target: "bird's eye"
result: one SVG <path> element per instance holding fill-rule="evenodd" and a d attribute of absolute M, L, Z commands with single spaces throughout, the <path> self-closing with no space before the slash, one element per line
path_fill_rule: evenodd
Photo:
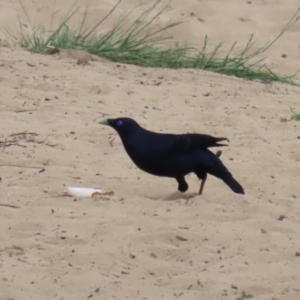
<path fill-rule="evenodd" d="M 118 127 L 122 126 L 123 124 L 124 123 L 120 120 L 118 120 L 116 124 Z"/>

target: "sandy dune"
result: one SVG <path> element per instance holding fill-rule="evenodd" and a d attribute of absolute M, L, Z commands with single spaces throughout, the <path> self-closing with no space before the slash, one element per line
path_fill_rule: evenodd
<path fill-rule="evenodd" d="M 0 300 L 51 299 L 234 299 L 251 294 L 254 299 L 295 300 L 300 298 L 300 150 L 300 122 L 281 122 L 281 118 L 290 118 L 289 105 L 299 110 L 299 88 L 280 84 L 263 84 L 201 71 L 183 70 L 148 69 L 113 63 L 100 59 L 92 59 L 86 64 L 77 64 L 78 57 L 83 54 L 66 52 L 51 56 L 33 54 L 14 47 L 0 47 L 0 139 L 1 143 L 0 168 Z M 137 169 L 127 156 L 117 135 L 112 129 L 97 125 L 93 120 L 101 115 L 133 117 L 148 129 L 173 133 L 200 132 L 230 138 L 230 147 L 223 149 L 222 160 L 246 189 L 246 196 L 234 195 L 221 181 L 209 176 L 203 195 L 194 197 L 187 201 L 190 195 L 198 190 L 199 182 L 194 174 L 187 177 L 190 189 L 186 196 L 174 201 L 162 201 L 158 199 L 176 190 L 178 184 L 172 179 L 163 179 L 146 174 Z M 254 31 L 260 45 L 271 40 L 297 9 L 298 1 L 203 1 L 190 0 L 188 4 L 178 0 L 171 3 L 172 9 L 160 18 L 160 24 L 166 24 L 170 19 L 187 21 L 172 33 L 178 40 L 200 45 L 206 33 L 211 37 L 211 47 L 224 40 L 229 47 L 236 40 L 243 46 Z M 288 31 L 268 52 L 268 64 L 280 72 L 289 74 L 299 69 L 300 22 Z M 98 187 L 114 191 L 115 195 L 96 198 L 77 199 L 62 196 L 68 186 Z M 54 6 L 48 2 L 27 0 L 25 4 L 33 22 L 48 24 Z M 17 15 L 21 13 L 18 1 L 1 1 L 0 6 L 0 21 L 17 29 Z M 104 25 L 108 28 L 121 14 L 129 11 L 138 4 L 136 15 L 153 2 L 128 0 L 123 2 L 114 16 Z M 109 11 L 112 5 L 111 1 L 90 1 L 92 22 Z M 73 2 L 67 0 L 61 12 L 67 11 Z"/>

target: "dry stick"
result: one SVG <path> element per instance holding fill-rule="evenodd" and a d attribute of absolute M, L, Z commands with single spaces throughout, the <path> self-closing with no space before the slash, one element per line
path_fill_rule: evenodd
<path fill-rule="evenodd" d="M 19 146 L 25 148 L 27 148 L 27 146 L 19 144 L 19 143 L 12 141 L 8 141 L 10 143 L 7 143 L 7 140 L 6 138 L 5 142 L 0 141 L 0 144 L 4 144 L 4 148 L 3 151 L 4 151 L 6 147 L 12 146 L 14 145 Z"/>
<path fill-rule="evenodd" d="M 25 148 L 27 148 L 27 146 L 22 145 L 15 141 L 8 141 L 6 137 L 4 142 L 0 141 L 0 145 L 3 144 L 3 151 L 5 151 L 6 147 L 13 146 L 13 145 L 18 146 Z M 25 131 L 23 132 L 10 134 L 9 137 L 13 137 L 23 135 L 23 136 L 29 134 L 27 135 L 36 136 L 40 135 L 34 132 L 29 132 Z M 49 137 L 47 136 L 45 140 Z M 42 142 L 44 142 L 43 140 Z"/>
<path fill-rule="evenodd" d="M 109 114 L 101 112 L 95 112 L 98 114 L 102 114 L 104 116 L 108 116 Z M 97 118 L 98 118 L 98 117 L 97 116 Z"/>
<path fill-rule="evenodd" d="M 8 146 L 16 145 L 24 148 L 27 148 L 27 146 L 23 145 L 20 144 L 16 142 L 17 143 L 12 144 L 14 143 L 9 144 Z"/>
<path fill-rule="evenodd" d="M 43 167 L 29 166 L 14 165 L 10 165 L 0 164 L 0 167 L 11 167 L 26 168 L 39 169 L 43 169 Z"/>
<path fill-rule="evenodd" d="M 5 138 L 4 144 L 3 151 L 5 151 L 7 138 Z"/>
<path fill-rule="evenodd" d="M 21 207 L 7 204 L 1 204 L 0 202 L 0 206 L 8 207 L 13 208 L 19 208 Z"/>
<path fill-rule="evenodd" d="M 33 110 L 19 110 L 13 112 L 18 113 L 29 112 L 36 111 L 36 109 L 31 109 Z"/>
<path fill-rule="evenodd" d="M 48 139 L 48 138 L 50 135 L 49 133 L 44 140 L 37 142 L 35 143 L 39 144 L 43 144 L 50 147 L 54 148 L 55 147 L 59 145 L 57 144 L 52 144 L 52 145 L 44 142 Z"/>
<path fill-rule="evenodd" d="M 51 134 L 48 134 L 45 139 L 39 142 L 36 142 L 39 144 L 44 143 L 50 135 Z"/>
<path fill-rule="evenodd" d="M 115 137 L 113 137 L 109 142 L 110 146 L 113 147 L 113 143 L 115 139 Z"/>
<path fill-rule="evenodd" d="M 4 147 L 3 151 L 4 151 L 6 147 L 14 145 L 19 146 L 25 148 L 27 148 L 27 146 L 22 145 L 17 142 L 13 141 L 7 141 L 7 137 L 6 140 L 4 142 L 0 141 L 0 146 L 2 143 Z M 49 144 L 45 143 L 45 142 L 51 134 L 48 134 L 43 140 L 38 142 L 36 141 L 29 141 L 27 142 L 31 142 L 39 144 L 45 144 L 45 145 L 53 148 L 59 145 L 57 144 Z M 10 136 L 24 135 L 28 134 L 34 136 L 38 136 L 39 134 L 32 132 L 31 133 L 27 132 L 23 132 L 21 133 L 17 133 L 9 135 Z M 7 143 L 8 142 L 10 143 Z"/>
<path fill-rule="evenodd" d="M 45 145 L 49 147 L 54 148 L 60 144 L 53 144 L 53 145 L 45 143 Z"/>
<path fill-rule="evenodd" d="M 26 132 L 15 133 L 8 135 L 11 137 L 20 135 L 24 135 L 28 134 L 33 136 L 37 136 L 40 135 L 34 132 L 28 132 L 24 131 Z"/>

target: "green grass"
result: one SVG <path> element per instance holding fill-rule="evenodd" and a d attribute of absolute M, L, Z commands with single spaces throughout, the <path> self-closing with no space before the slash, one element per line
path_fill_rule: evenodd
<path fill-rule="evenodd" d="M 167 40 L 172 41 L 173 37 L 165 34 L 168 29 L 180 26 L 181 22 L 172 22 L 158 29 L 154 29 L 158 18 L 166 11 L 168 5 L 158 8 L 162 0 L 156 1 L 149 9 L 144 11 L 137 19 L 133 20 L 129 14 L 120 19 L 110 30 L 103 34 L 99 34 L 99 30 L 104 21 L 111 15 L 121 2 L 120 0 L 109 13 L 89 30 L 85 29 L 88 16 L 88 8 L 86 8 L 79 27 L 75 29 L 69 28 L 69 22 L 79 10 L 76 6 L 77 0 L 66 15 L 55 29 L 47 29 L 43 27 L 32 26 L 32 32 L 28 33 L 21 20 L 19 33 L 12 32 L 9 28 L 4 31 L 7 37 L 15 42 L 19 42 L 24 48 L 36 53 L 49 53 L 53 48 L 82 50 L 95 55 L 117 62 L 137 65 L 146 67 L 179 69 L 184 68 L 199 69 L 247 79 L 268 82 L 276 81 L 294 85 L 298 85 L 295 81 L 297 73 L 288 76 L 276 74 L 266 64 L 263 55 L 298 19 L 300 8 L 294 14 L 274 40 L 254 51 L 254 35 L 251 35 L 243 50 L 235 54 L 236 41 L 225 55 L 220 54 L 224 43 L 219 43 L 212 51 L 208 51 L 208 37 L 206 36 L 203 42 L 203 46 L 200 51 L 191 46 L 182 46 L 176 43 L 172 46 L 166 46 L 170 44 Z M 27 19 L 31 25 L 24 3 L 20 2 Z"/>
<path fill-rule="evenodd" d="M 238 297 L 237 300 L 241 300 L 254 298 L 253 297 L 253 295 L 249 294 L 248 294 L 244 291 L 242 291 L 241 294 L 242 295 Z"/>
<path fill-rule="evenodd" d="M 293 120 L 300 121 L 300 114 L 299 113 L 295 113 L 294 109 L 291 107 L 290 106 L 291 114 L 291 120 Z"/>

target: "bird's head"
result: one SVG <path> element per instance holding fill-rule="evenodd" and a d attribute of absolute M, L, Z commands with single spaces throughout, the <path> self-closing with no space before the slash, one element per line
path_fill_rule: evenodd
<path fill-rule="evenodd" d="M 112 119 L 100 118 L 95 121 L 100 124 L 109 126 L 115 129 L 121 137 L 124 137 L 130 135 L 134 133 L 139 129 L 141 128 L 139 124 L 137 122 L 132 119 L 128 118 L 120 118 Z"/>

